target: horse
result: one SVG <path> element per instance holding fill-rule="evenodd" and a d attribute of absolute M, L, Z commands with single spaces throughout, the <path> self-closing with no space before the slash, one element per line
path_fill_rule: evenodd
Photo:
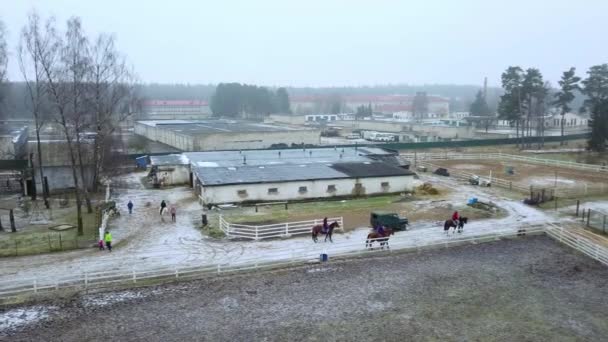
<path fill-rule="evenodd" d="M 323 224 L 316 225 L 312 227 L 312 238 L 315 243 L 318 242 L 317 236 L 320 234 L 326 234 L 324 242 L 326 242 L 328 237 L 331 243 L 333 243 L 332 236 L 334 228 L 339 228 L 340 226 L 338 222 L 334 220 L 334 222 L 328 225 L 328 230 L 327 232 L 323 232 Z"/>
<path fill-rule="evenodd" d="M 379 242 L 382 249 L 383 249 L 386 244 L 387 249 L 389 249 L 389 245 L 388 243 L 390 235 L 394 235 L 394 230 L 390 228 L 386 228 L 384 229 L 384 233 L 385 234 L 381 235 L 376 231 L 374 231 L 368 234 L 366 241 L 366 248 L 370 248 L 371 250 L 373 242 L 375 241 Z"/>
<path fill-rule="evenodd" d="M 454 233 L 456 232 L 456 229 L 459 233 L 463 233 L 464 224 L 468 223 L 468 218 L 466 217 L 461 217 L 457 224 L 451 219 L 445 221 L 444 226 L 444 231 L 446 234 L 446 236 L 449 232 L 449 228 L 454 228 L 453 234 Z"/>

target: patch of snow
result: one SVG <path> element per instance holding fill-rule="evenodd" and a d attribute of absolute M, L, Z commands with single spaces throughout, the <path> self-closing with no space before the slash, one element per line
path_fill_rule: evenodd
<path fill-rule="evenodd" d="M 482 170 L 486 168 L 486 166 L 485 165 L 475 164 L 457 164 L 450 167 L 456 169 L 471 170 Z"/>
<path fill-rule="evenodd" d="M 0 332 L 8 332 L 26 325 L 38 322 L 49 317 L 50 312 L 58 308 L 54 306 L 31 306 L 33 307 L 11 309 L 4 312 L 0 312 Z"/>
<path fill-rule="evenodd" d="M 124 302 L 129 300 L 143 298 L 147 296 L 160 293 L 160 290 L 155 290 L 153 291 L 140 292 L 128 291 L 107 293 L 85 296 L 82 300 L 83 305 L 87 307 L 97 307 L 115 304 L 116 303 Z"/>
<path fill-rule="evenodd" d="M 189 164 L 190 162 L 189 158 L 185 155 L 184 154 L 180 154 L 180 161 L 185 164 Z"/>
<path fill-rule="evenodd" d="M 219 164 L 215 162 L 196 162 L 197 166 L 202 167 L 219 167 Z M 182 157 L 185 157 L 187 159 L 183 154 Z"/>
<path fill-rule="evenodd" d="M 557 177 L 557 179 L 554 177 L 530 177 L 526 179 L 534 185 L 550 186 L 554 186 L 557 182 L 558 186 L 559 184 L 566 185 L 573 185 L 577 182 L 574 180 L 565 178 Z"/>
<path fill-rule="evenodd" d="M 528 153 L 540 154 L 559 153 L 578 152 L 583 152 L 586 150 L 583 148 L 572 148 L 568 149 L 564 149 L 544 150 L 524 150 L 521 152 Z"/>

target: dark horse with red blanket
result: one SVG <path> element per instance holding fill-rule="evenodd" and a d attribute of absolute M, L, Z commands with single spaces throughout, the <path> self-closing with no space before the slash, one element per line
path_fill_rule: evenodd
<path fill-rule="evenodd" d="M 328 227 L 327 231 L 323 231 L 323 224 L 316 225 L 312 227 L 312 238 L 315 243 L 318 242 L 317 236 L 320 234 L 326 234 L 324 242 L 325 241 L 326 242 L 328 237 L 331 243 L 333 243 L 332 236 L 334 228 L 338 228 L 340 227 L 338 222 L 334 220 L 334 222 L 328 225 Z"/>
<path fill-rule="evenodd" d="M 450 219 L 445 221 L 444 226 L 444 231 L 447 235 L 448 234 L 450 228 L 454 228 L 453 234 L 454 233 L 455 233 L 457 229 L 460 234 L 463 230 L 464 224 L 468 223 L 468 218 L 466 217 L 460 217 L 460 218 L 457 223 L 454 220 Z"/>
<path fill-rule="evenodd" d="M 389 228 L 384 228 L 384 233 L 382 234 L 379 233 L 375 230 L 372 232 L 368 234 L 366 241 L 366 248 L 372 248 L 372 245 L 374 241 L 375 241 L 379 242 L 382 249 L 383 249 L 386 244 L 387 250 L 389 247 L 388 243 L 390 235 L 393 235 L 394 233 L 393 229 Z"/>

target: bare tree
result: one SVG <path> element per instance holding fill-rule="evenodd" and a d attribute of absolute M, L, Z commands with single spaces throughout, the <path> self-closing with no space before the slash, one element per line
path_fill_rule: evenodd
<path fill-rule="evenodd" d="M 111 35 L 101 34 L 96 40 L 91 49 L 90 88 L 90 106 L 94 115 L 93 121 L 96 131 L 93 149 L 93 186 L 96 186 L 107 162 L 110 150 L 105 147 L 112 146 L 112 136 L 123 122 L 131 115 L 137 102 L 135 91 L 133 74 L 127 66 L 124 58 L 118 52 L 115 47 L 115 38 Z"/>
<path fill-rule="evenodd" d="M 4 113 L 2 110 L 2 103 L 4 99 L 5 88 L 6 78 L 6 73 L 8 61 L 8 55 L 6 39 L 6 32 L 4 24 L 0 19 L 0 118 L 4 117 Z"/>
<path fill-rule="evenodd" d="M 22 30 L 18 47 L 18 60 L 20 69 L 25 83 L 34 121 L 36 137 L 37 159 L 41 184 L 43 189 L 43 196 L 46 208 L 49 208 L 49 193 L 44 181 L 40 133 L 48 118 L 46 93 L 47 87 L 44 70 L 42 63 L 42 59 L 49 54 L 52 47 L 51 38 L 42 26 L 40 18 L 36 12 L 33 12 L 28 15 L 28 21 Z M 47 27 L 52 25 L 54 19 L 50 18 L 46 25 Z M 35 173 L 32 173 L 33 183 L 35 187 Z"/>
<path fill-rule="evenodd" d="M 77 218 L 78 234 L 83 235 L 82 208 L 82 202 L 80 192 L 80 184 L 78 174 L 78 166 L 77 162 L 78 154 L 77 148 L 75 145 L 75 139 L 79 128 L 75 127 L 74 123 L 72 106 L 73 96 L 70 76 L 70 72 L 63 63 L 64 42 L 57 35 L 54 25 L 54 21 L 49 21 L 45 27 L 45 33 L 49 38 L 49 48 L 48 53 L 40 56 L 40 63 L 46 77 L 48 95 L 53 109 L 54 120 L 61 126 L 66 140 L 75 189 L 77 212 Z"/>
<path fill-rule="evenodd" d="M 90 121 L 87 112 L 86 104 L 87 76 L 90 68 L 89 57 L 89 47 L 87 38 L 83 34 L 81 21 L 80 18 L 72 17 L 67 22 L 67 30 L 65 36 L 65 43 L 62 48 L 61 55 L 61 60 L 66 76 L 66 82 L 68 83 L 70 102 L 67 108 L 67 113 L 66 117 L 73 130 L 75 146 L 82 185 L 82 189 L 87 207 L 87 212 L 92 214 L 93 210 L 88 190 L 88 184 L 86 174 L 86 165 L 83 161 L 83 156 L 85 153 L 83 139 L 83 134 L 90 125 Z"/>

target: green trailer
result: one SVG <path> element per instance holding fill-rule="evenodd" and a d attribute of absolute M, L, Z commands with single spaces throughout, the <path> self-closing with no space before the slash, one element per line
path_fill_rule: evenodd
<path fill-rule="evenodd" d="M 387 228 L 390 228 L 396 231 L 400 231 L 407 230 L 407 226 L 409 223 L 408 219 L 404 217 L 400 217 L 397 213 L 391 212 L 383 212 L 375 211 L 370 214 L 370 223 L 372 227 L 376 227 L 377 225 L 381 225 Z"/>

